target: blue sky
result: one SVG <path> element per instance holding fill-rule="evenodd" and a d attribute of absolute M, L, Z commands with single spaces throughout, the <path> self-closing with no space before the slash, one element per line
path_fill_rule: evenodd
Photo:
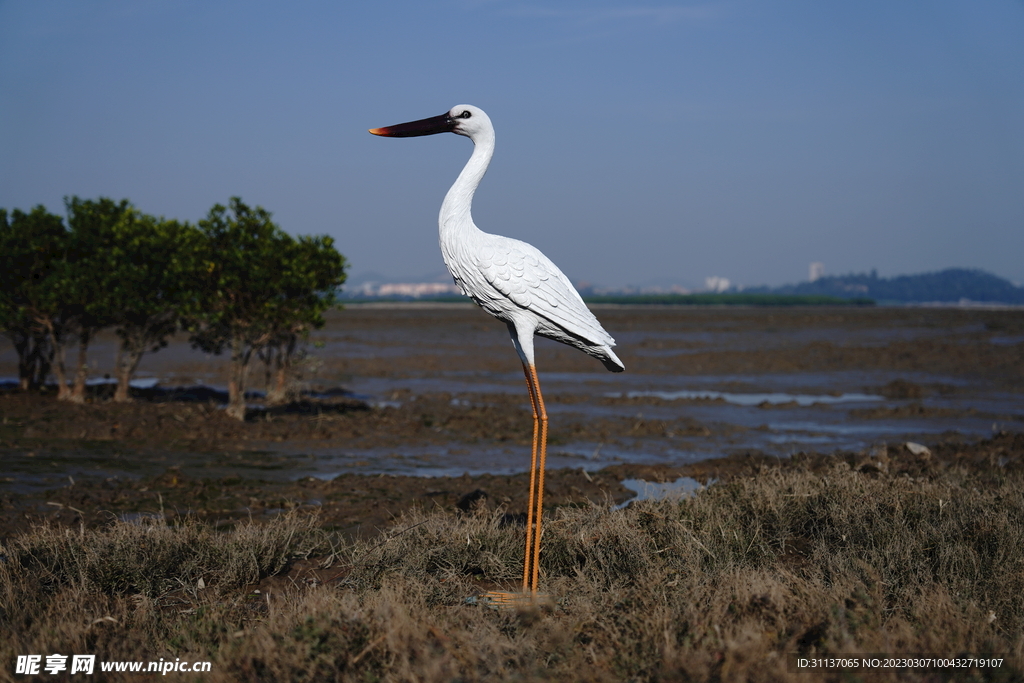
<path fill-rule="evenodd" d="M 473 216 L 482 229 L 527 240 L 546 252 L 572 280 L 611 286 L 677 283 L 692 286 L 715 274 L 749 286 L 806 280 L 809 261 L 822 261 L 831 274 L 878 269 L 880 276 L 977 266 L 1024 283 L 1024 7 L 1020 0 L 837 2 L 522 2 L 497 0 L 367 3 L 301 2 L 0 0 L 0 207 L 62 211 L 62 196 L 129 198 L 144 212 L 195 221 L 234 194 L 266 208 L 292 234 L 331 233 L 357 275 L 372 270 L 398 280 L 443 270 L 435 227 L 440 201 L 472 149 L 468 139 L 450 135 L 401 140 L 372 137 L 366 129 L 444 113 L 453 104 L 471 103 L 486 109 L 498 130 L 495 159 L 477 195 Z"/>

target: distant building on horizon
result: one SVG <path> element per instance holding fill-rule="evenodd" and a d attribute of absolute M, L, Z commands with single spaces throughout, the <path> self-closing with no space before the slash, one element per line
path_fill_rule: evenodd
<path fill-rule="evenodd" d="M 691 290 L 679 284 L 643 286 L 628 285 L 620 287 L 596 287 L 588 282 L 583 281 L 576 285 L 577 291 L 583 296 L 601 296 L 634 295 L 641 294 L 645 295 L 676 294 L 690 294 Z"/>
<path fill-rule="evenodd" d="M 809 281 L 814 282 L 823 277 L 825 273 L 825 267 L 823 262 L 811 262 L 809 265 Z"/>
<path fill-rule="evenodd" d="M 460 295 L 461 291 L 453 282 L 445 283 L 438 282 L 416 283 L 384 283 L 368 282 L 363 284 L 353 292 L 358 296 L 371 297 L 405 297 L 414 298 L 455 295 Z"/>
<path fill-rule="evenodd" d="M 718 276 L 705 277 L 705 290 L 712 292 L 719 293 L 723 292 L 729 289 L 731 285 L 730 279 Z"/>

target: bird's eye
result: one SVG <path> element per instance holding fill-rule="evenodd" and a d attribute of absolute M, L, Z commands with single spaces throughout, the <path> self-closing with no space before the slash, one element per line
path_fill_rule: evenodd
<path fill-rule="evenodd" d="M 462 119 L 467 119 L 471 117 L 472 115 L 470 111 L 466 110 L 460 115 Z"/>

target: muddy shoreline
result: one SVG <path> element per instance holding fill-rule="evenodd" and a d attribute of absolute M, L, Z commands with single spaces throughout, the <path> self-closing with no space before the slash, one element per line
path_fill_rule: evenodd
<path fill-rule="evenodd" d="M 19 455 L 54 469 L 53 486 L 40 485 L 27 491 L 7 492 L 0 496 L 0 525 L 7 536 L 41 523 L 97 528 L 118 519 L 159 518 L 172 521 L 188 515 L 226 529 L 244 520 L 265 520 L 295 508 L 319 511 L 323 527 L 361 538 L 378 534 L 411 508 L 457 510 L 465 512 L 502 510 L 515 525 L 526 508 L 527 473 L 428 477 L 345 473 L 327 480 L 310 476 L 290 481 L 288 474 L 295 462 L 268 451 L 246 448 L 252 440 L 271 444 L 273 436 L 315 423 L 316 417 L 300 416 L 274 422 L 238 424 L 213 407 L 206 412 L 191 405 L 137 403 L 127 406 L 90 405 L 69 407 L 90 425 L 100 421 L 93 411 L 112 409 L 105 419 L 126 421 L 126 415 L 153 429 L 145 440 L 126 435 L 118 439 L 95 440 L 57 436 L 10 437 L 11 430 L 29 431 L 33 423 L 8 419 L 0 451 L 7 464 Z M 827 470 L 838 460 L 870 476 L 930 477 L 951 468 L 1008 472 L 1024 469 L 1024 433 L 1004 432 L 973 443 L 952 432 L 917 454 L 901 443 L 860 452 L 798 453 L 786 459 L 757 452 L 736 453 L 684 465 L 615 465 L 593 472 L 583 467 L 548 470 L 544 496 L 549 507 L 622 504 L 635 496 L 621 481 L 672 482 L 684 476 L 705 484 L 755 476 L 769 469 Z M 118 462 L 134 465 L 137 476 L 77 476 L 60 473 L 69 463 L 87 458 L 106 469 Z M 5 416 L 22 414 L 19 408 L 45 412 L 46 397 L 9 394 L 0 397 Z M 362 430 L 395 429 L 393 415 L 386 425 L 374 425 L 371 408 L 343 409 L 339 415 L 354 415 Z M 222 439 L 209 442 L 207 450 L 196 451 L 196 435 L 217 431 Z M 519 416 L 522 424 L 511 424 L 509 438 L 518 438 L 529 429 L 529 417 Z M 63 420 L 60 425 L 71 430 L 77 421 Z"/>
<path fill-rule="evenodd" d="M 159 378 L 161 389 L 136 389 L 134 404 L 112 404 L 110 386 L 95 386 L 86 405 L 57 404 L 52 395 L 0 391 L 0 522 L 6 536 L 41 522 L 94 526 L 119 518 L 190 515 L 226 527 L 242 519 L 264 519 L 294 507 L 320 508 L 325 525 L 352 536 L 374 535 L 410 507 L 503 510 L 513 519 L 524 510 L 531 421 L 518 364 L 503 327 L 472 307 L 458 306 L 355 307 L 331 314 L 327 328 L 313 338 L 301 380 L 306 397 L 289 405 L 265 410 L 255 403 L 246 423 L 228 419 L 213 392 L 166 390 L 174 386 L 217 386 L 227 361 L 192 352 L 181 339 L 144 361 L 140 375 Z M 709 309 L 602 307 L 597 313 L 619 341 L 628 376 L 602 375 L 591 358 L 552 343 L 538 345 L 538 361 L 551 413 L 551 451 L 561 464 L 549 471 L 545 499 L 551 506 L 622 503 L 633 495 L 621 480 L 671 481 L 684 476 L 705 482 L 755 474 L 767 467 L 819 467 L 838 458 L 865 472 L 922 476 L 952 466 L 1018 467 L 1024 424 L 1024 315 L 1019 311 L 940 309 Z M 743 408 L 728 405 L 729 392 L 812 392 L 834 397 L 857 391 L 879 396 L 877 402 L 852 407 L 770 402 Z M 672 400 L 658 397 L 666 382 L 696 378 L 726 398 Z M 385 464 L 412 461 L 402 472 L 413 471 L 423 459 L 453 460 L 446 477 L 388 473 Z M 879 425 L 903 429 L 886 438 L 865 437 L 851 450 L 833 437 L 841 429 L 864 430 Z M 102 376 L 113 341 L 99 340 L 93 376 Z M 820 420 L 818 427 L 786 431 L 776 424 L 808 419 Z M 902 445 L 911 438 L 930 447 L 930 456 L 914 455 Z M 0 374 L 10 374 L 11 350 L 0 346 Z M 343 452 L 349 460 L 331 460 L 326 454 Z M 501 457 L 502 467 L 488 471 L 493 457 Z M 250 386 L 260 389 L 258 367 Z"/>

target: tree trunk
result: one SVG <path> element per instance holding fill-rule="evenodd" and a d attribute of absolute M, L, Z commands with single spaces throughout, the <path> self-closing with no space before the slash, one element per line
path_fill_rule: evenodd
<path fill-rule="evenodd" d="M 245 394 L 245 380 L 250 353 L 246 351 L 246 345 L 243 338 L 233 335 L 232 343 L 231 376 L 228 383 L 229 399 L 227 410 L 229 416 L 244 422 L 246 413 Z"/>
<path fill-rule="evenodd" d="M 3 334 L 10 339 L 18 356 L 18 368 L 19 388 L 23 391 L 37 389 L 44 383 L 50 368 L 51 357 L 47 335 L 26 325 L 10 328 Z"/>
<path fill-rule="evenodd" d="M 113 400 L 122 403 L 131 402 L 130 387 L 130 382 L 139 365 L 144 352 L 144 347 L 135 340 L 122 340 L 115 362 L 115 370 L 117 385 Z"/>
<path fill-rule="evenodd" d="M 176 318 L 173 310 L 167 310 L 162 313 L 150 316 L 140 323 L 136 320 L 125 320 L 116 332 L 121 339 L 115 362 L 115 373 L 117 384 L 114 396 L 114 402 L 131 402 L 130 383 L 136 372 L 143 356 L 149 350 L 156 351 L 166 345 L 166 337 L 173 333 L 176 326 Z"/>
<path fill-rule="evenodd" d="M 58 391 L 57 400 L 70 400 L 71 394 L 70 388 L 68 387 L 65 360 L 65 342 L 63 333 L 58 334 L 55 329 L 52 321 L 47 320 L 44 324 L 48 337 L 53 348 L 54 360 L 53 368 L 57 383 Z"/>
<path fill-rule="evenodd" d="M 260 349 L 257 354 L 264 364 L 264 384 L 266 396 L 266 405 L 272 404 L 273 385 L 274 381 L 273 363 L 278 347 L 276 343 L 269 343 Z"/>
<path fill-rule="evenodd" d="M 266 401 L 267 405 L 279 405 L 287 402 L 290 398 L 288 388 L 288 372 L 290 365 L 289 361 L 291 353 L 294 349 L 294 343 L 293 339 L 279 337 L 271 347 L 272 353 L 268 353 L 266 358 L 267 384 L 267 392 Z"/>
<path fill-rule="evenodd" d="M 53 355 L 53 350 L 46 335 L 37 330 L 33 330 L 31 334 L 31 347 L 28 360 L 28 389 L 38 389 L 44 385 L 52 365 Z"/>
<path fill-rule="evenodd" d="M 79 337 L 79 350 L 74 384 L 71 394 L 68 400 L 78 403 L 85 403 L 85 398 L 86 380 L 88 375 L 87 354 L 89 342 L 93 333 L 93 328 L 84 327 L 80 330 Z"/>
<path fill-rule="evenodd" d="M 292 331 L 288 336 L 279 355 L 277 373 L 277 391 L 280 393 L 282 400 L 293 400 L 296 396 L 297 391 L 293 391 L 293 388 L 288 385 L 292 366 L 292 361 L 295 357 L 295 352 L 298 341 L 298 335 Z"/>
<path fill-rule="evenodd" d="M 26 391 L 29 389 L 31 381 L 31 359 L 30 350 L 32 338 L 30 334 L 25 330 L 15 329 L 9 329 L 5 334 L 11 341 L 15 349 L 18 356 L 19 390 Z"/>
<path fill-rule="evenodd" d="M 286 403 L 291 397 L 287 385 L 288 366 L 285 360 L 280 357 L 277 360 L 277 365 L 275 373 L 276 377 L 275 386 L 268 398 L 271 398 L 274 403 Z"/>

